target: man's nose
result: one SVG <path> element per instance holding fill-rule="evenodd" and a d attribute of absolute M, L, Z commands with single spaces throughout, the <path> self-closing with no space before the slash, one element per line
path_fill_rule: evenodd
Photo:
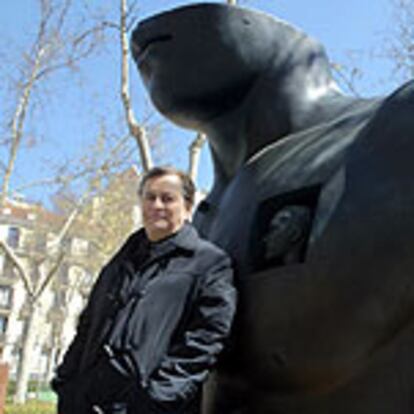
<path fill-rule="evenodd" d="M 161 198 L 162 197 L 155 197 L 155 199 L 153 201 L 153 207 L 157 208 L 161 208 L 164 207 L 164 204 Z"/>

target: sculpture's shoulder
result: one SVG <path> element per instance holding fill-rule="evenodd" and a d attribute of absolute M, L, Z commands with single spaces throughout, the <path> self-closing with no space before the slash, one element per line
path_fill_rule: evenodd
<path fill-rule="evenodd" d="M 375 174 L 377 179 L 396 180 L 401 180 L 404 171 L 411 175 L 407 168 L 403 171 L 402 166 L 410 167 L 413 163 L 411 161 L 414 148 L 414 80 L 400 87 L 393 93 L 384 99 L 352 147 L 349 156 L 349 169 L 364 170 L 370 171 Z"/>
<path fill-rule="evenodd" d="M 413 156 L 414 152 L 414 82 L 408 82 L 382 101 L 371 118 L 348 149 L 343 164 L 343 174 L 341 196 L 329 221 L 325 220 L 327 225 L 322 232 L 323 248 L 319 242 L 316 250 L 341 251 L 358 239 L 358 255 L 370 258 L 375 251 L 377 258 L 375 262 L 379 272 L 382 264 L 382 256 L 387 257 L 387 251 L 393 246 L 409 246 L 414 249 L 414 218 L 411 207 L 414 203 L 414 193 L 412 189 L 414 170 Z M 401 250 L 398 261 L 403 262 L 403 254 Z"/>
<path fill-rule="evenodd" d="M 383 99 L 367 128 L 365 132 L 365 136 L 374 131 L 377 133 L 379 143 L 381 137 L 386 137 L 391 131 L 396 132 L 397 130 L 404 134 L 413 130 L 412 129 L 414 124 L 413 109 L 414 111 L 414 81 L 410 81 L 400 87 L 391 94 Z"/>
<path fill-rule="evenodd" d="M 384 110 L 387 105 L 408 104 L 414 105 L 414 80 L 406 83 L 395 90 L 394 92 L 384 99 Z"/>

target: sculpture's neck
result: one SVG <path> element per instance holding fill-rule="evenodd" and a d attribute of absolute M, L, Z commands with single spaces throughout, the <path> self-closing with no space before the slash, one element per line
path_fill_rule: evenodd
<path fill-rule="evenodd" d="M 367 101 L 345 97 L 333 89 L 313 99 L 297 100 L 283 98 L 284 105 L 272 101 L 274 105 L 262 106 L 258 105 L 248 111 L 244 108 L 240 108 L 220 119 L 216 120 L 206 130 L 210 144 L 214 166 L 215 179 L 213 189 L 209 197 L 211 203 L 216 204 L 220 198 L 227 185 L 248 159 L 262 149 L 273 143 L 284 139 L 293 134 L 318 126 L 328 125 L 349 116 L 362 105 L 366 105 Z"/>
<path fill-rule="evenodd" d="M 263 148 L 292 134 L 335 119 L 346 115 L 350 106 L 355 100 L 347 98 L 333 92 L 329 92 L 317 99 L 303 101 L 285 97 L 281 98 L 281 102 L 267 101 L 265 97 L 256 105 L 245 105 L 209 124 L 205 131 L 208 137 L 211 148 L 216 175 L 219 180 L 228 182 L 249 158 Z"/>
<path fill-rule="evenodd" d="M 341 94 L 333 84 L 328 84 L 322 87 L 318 87 L 314 85 L 303 88 L 303 94 L 296 94 L 287 92 L 290 98 L 286 99 L 286 103 L 289 107 L 289 126 L 290 124 L 289 134 L 303 131 L 316 126 L 334 122 L 339 119 L 347 117 L 361 105 L 365 104 L 365 100 L 348 97 Z M 299 88 L 301 83 L 298 83 Z"/>
<path fill-rule="evenodd" d="M 212 126 L 206 131 L 210 145 L 215 169 L 215 173 L 219 176 L 221 180 L 227 181 L 231 179 L 240 167 L 245 162 L 247 154 L 247 147 L 248 137 L 242 121 L 238 116 L 239 111 L 236 111 L 231 114 L 216 120 Z"/>

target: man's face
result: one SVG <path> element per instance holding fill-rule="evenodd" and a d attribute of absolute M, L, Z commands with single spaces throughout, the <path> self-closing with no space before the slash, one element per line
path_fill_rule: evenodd
<path fill-rule="evenodd" d="M 167 174 L 162 176 L 149 179 L 144 186 L 142 194 L 142 206 L 143 224 L 148 237 L 152 241 L 156 241 L 161 240 L 177 232 L 183 225 L 185 221 L 190 218 L 191 212 L 191 205 L 184 199 L 181 180 L 176 174 Z"/>

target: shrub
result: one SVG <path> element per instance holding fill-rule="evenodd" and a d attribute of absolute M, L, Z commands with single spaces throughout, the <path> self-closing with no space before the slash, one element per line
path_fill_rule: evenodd
<path fill-rule="evenodd" d="M 55 404 L 51 403 L 36 401 L 31 401 L 23 405 L 19 405 L 8 403 L 6 404 L 4 414 L 56 414 L 56 408 Z"/>

